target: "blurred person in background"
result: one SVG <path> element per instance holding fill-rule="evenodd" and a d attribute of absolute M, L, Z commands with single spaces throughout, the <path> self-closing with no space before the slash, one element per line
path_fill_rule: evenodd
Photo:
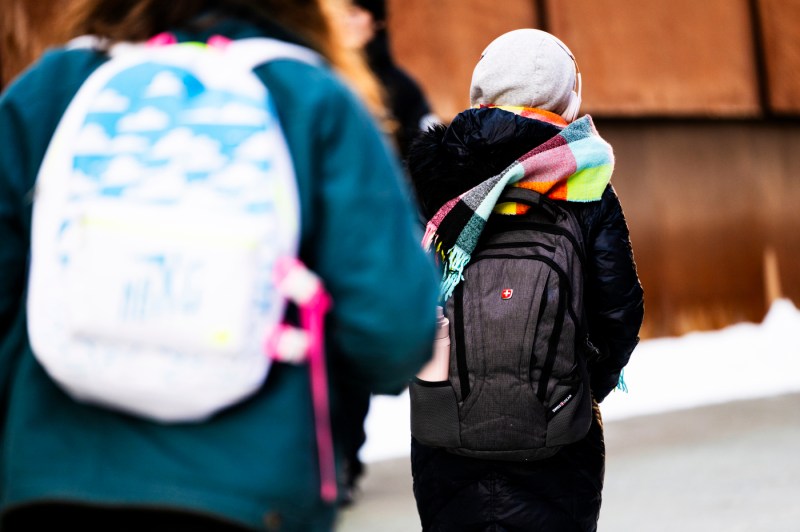
<path fill-rule="evenodd" d="M 346 5 L 342 18 L 343 42 L 351 49 L 364 53 L 370 67 L 380 82 L 389 111 L 385 125 L 401 160 L 405 161 L 409 147 L 414 138 L 430 126 L 440 122 L 432 112 L 423 92 L 415 80 L 396 64 L 391 53 L 387 21 L 388 15 L 385 0 L 354 0 Z M 370 395 L 369 390 L 352 387 L 345 392 L 345 399 L 348 404 L 347 412 L 351 428 L 345 450 L 344 481 L 346 489 L 343 500 L 345 504 L 352 503 L 358 491 L 358 483 L 365 472 L 365 467 L 358 454 L 366 440 L 364 424 L 369 409 Z"/>
<path fill-rule="evenodd" d="M 343 37 L 348 46 L 364 52 L 369 65 L 378 78 L 385 92 L 391 118 L 395 121 L 394 136 L 401 158 L 406 159 L 411 141 L 422 131 L 440 122 L 433 112 L 419 84 L 403 69 L 397 65 L 391 52 L 391 46 L 387 21 L 389 15 L 385 0 L 353 0 L 346 11 Z"/>
<path fill-rule="evenodd" d="M 600 353 L 588 363 L 594 416 L 586 437 L 563 447 L 553 457 L 523 462 L 488 460 L 462 456 L 412 440 L 412 467 L 414 492 L 423 530 L 441 532 L 501 530 L 531 530 L 555 532 L 596 531 L 601 502 L 605 453 L 599 404 L 615 388 L 636 344 L 643 316 L 643 293 L 636 271 L 627 225 L 619 200 L 610 182 L 613 157 L 610 146 L 598 136 L 589 116 L 578 117 L 581 79 L 574 56 L 561 41 L 541 30 L 523 29 L 501 35 L 486 48 L 474 70 L 469 97 L 473 107 L 457 115 L 448 127 L 438 126 L 428 131 L 412 146 L 408 165 L 425 218 L 439 223 L 437 233 L 458 235 L 469 218 L 467 209 L 489 194 L 491 179 L 522 158 L 533 160 L 517 184 L 534 189 L 575 214 L 585 247 L 583 300 L 590 340 Z M 525 214 L 515 202 L 495 206 L 492 217 Z M 445 207 L 469 191 L 484 194 L 447 212 Z M 588 157 L 587 165 L 576 172 L 577 151 Z M 563 151 L 573 140 L 580 141 L 567 156 Z"/>
<path fill-rule="evenodd" d="M 382 115 L 378 86 L 362 61 L 340 45 L 332 30 L 331 0 L 184 0 L 175 3 L 152 0 L 77 0 L 68 16 L 68 36 L 97 35 L 105 47 L 51 50 L 10 85 L 0 99 L 0 332 L 0 390 L 2 409 L 0 505 L 3 531 L 38 530 L 71 525 L 81 530 L 250 530 L 323 531 L 333 529 L 336 505 L 322 502 L 307 367 L 275 363 L 263 387 L 252 396 L 200 423 L 161 423 L 72 400 L 48 376 L 33 355 L 27 334 L 25 295 L 31 236 L 31 216 L 37 170 L 63 112 L 88 75 L 108 60 L 107 46 L 120 42 L 143 42 L 162 32 L 171 32 L 180 41 L 205 42 L 215 34 L 234 40 L 251 37 L 269 37 L 310 47 L 326 59 L 324 66 L 279 59 L 254 69 L 273 96 L 295 169 L 301 209 L 300 259 L 321 277 L 333 300 L 326 333 L 334 437 L 338 452 L 343 431 L 340 390 L 355 385 L 374 393 L 398 393 L 429 356 L 434 327 L 435 273 L 419 245 L 415 210 L 403 188 L 402 172 L 372 118 Z"/>

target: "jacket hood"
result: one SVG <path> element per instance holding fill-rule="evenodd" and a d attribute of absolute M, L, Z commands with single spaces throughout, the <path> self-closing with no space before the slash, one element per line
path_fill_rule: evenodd
<path fill-rule="evenodd" d="M 549 140 L 562 131 L 561 127 L 546 122 L 525 117 L 497 108 L 467 109 L 456 116 L 449 126 L 439 125 L 432 127 L 418 137 L 411 147 L 408 159 L 408 167 L 424 216 L 429 220 L 444 203 L 500 172 L 524 154 Z"/>
<path fill-rule="evenodd" d="M 435 244 L 442 254 L 446 275 L 442 282 L 442 296 L 446 300 L 461 279 L 463 269 L 468 263 L 489 217 L 497 208 L 501 214 L 525 214 L 527 207 L 513 202 L 498 203 L 503 190 L 509 186 L 526 188 L 555 200 L 582 202 L 599 201 L 610 179 L 614 165 L 613 149 L 597 133 L 590 116 L 586 115 L 562 128 L 531 118 L 524 118 L 533 129 L 501 110 L 504 115 L 488 114 L 491 109 L 461 115 L 456 128 L 452 126 L 443 131 L 440 142 L 430 148 L 443 156 L 441 162 L 424 158 L 429 163 L 427 168 L 415 158 L 410 170 L 418 185 L 418 193 L 425 215 L 429 218 L 422 244 L 428 250 Z M 478 154 L 493 152 L 504 155 L 506 151 L 518 148 L 516 139 L 529 140 L 550 125 L 557 133 L 538 145 L 522 144 L 528 149 L 510 162 L 500 155 L 496 156 L 497 162 L 507 163 L 499 172 L 480 175 L 494 157 L 486 156 L 477 161 Z M 461 170 L 461 175 L 453 176 L 451 170 Z M 465 189 L 476 179 L 478 184 Z M 514 135 L 521 126 L 520 135 Z"/>

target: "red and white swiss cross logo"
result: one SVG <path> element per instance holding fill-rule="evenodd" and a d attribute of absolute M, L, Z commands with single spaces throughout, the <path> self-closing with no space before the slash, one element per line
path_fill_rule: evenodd
<path fill-rule="evenodd" d="M 513 289 L 508 288 L 501 290 L 501 299 L 503 300 L 507 300 L 512 298 L 513 294 Z"/>

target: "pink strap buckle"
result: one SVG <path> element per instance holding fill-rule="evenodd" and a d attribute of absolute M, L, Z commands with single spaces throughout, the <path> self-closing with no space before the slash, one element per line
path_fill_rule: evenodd
<path fill-rule="evenodd" d="M 221 35 L 213 35 L 208 39 L 207 44 L 211 47 L 223 50 L 225 49 L 231 44 L 232 40 L 228 38 Z"/>
<path fill-rule="evenodd" d="M 152 37 L 145 42 L 148 47 L 153 47 L 173 45 L 178 43 L 177 37 L 173 33 L 163 32 Z M 223 50 L 229 46 L 232 40 L 226 37 L 219 35 L 213 35 L 208 39 L 207 44 L 211 47 L 221 49 Z"/>
<path fill-rule="evenodd" d="M 178 42 L 176 37 L 173 33 L 164 32 L 156 35 L 150 38 L 146 43 L 147 47 L 151 47 L 166 46 L 175 44 Z"/>

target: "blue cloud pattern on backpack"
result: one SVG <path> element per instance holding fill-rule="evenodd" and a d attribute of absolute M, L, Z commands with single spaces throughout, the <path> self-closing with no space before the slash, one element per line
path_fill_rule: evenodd
<path fill-rule="evenodd" d="M 228 198 L 236 209 L 259 211 L 271 208 L 271 198 L 263 189 L 263 177 L 270 164 L 269 131 L 275 124 L 263 101 L 255 101 L 245 96 L 207 87 L 191 73 L 179 68 L 153 64 L 142 64 L 119 73 L 110 80 L 90 108 L 76 142 L 72 191 L 73 199 L 96 194 L 109 198 L 125 195 L 127 200 L 165 204 L 181 201 L 187 204 L 197 202 L 199 206 L 222 206 L 215 199 Z M 192 186 L 199 181 L 206 181 L 201 188 Z"/>
<path fill-rule="evenodd" d="M 304 55 L 276 41 L 257 39 L 249 42 L 183 43 L 173 46 L 119 42 L 108 51 L 108 59 L 84 81 L 61 118 L 39 169 L 32 213 L 31 259 L 28 309 L 31 341 L 44 368 L 75 398 L 164 421 L 197 421 L 259 390 L 272 362 L 264 354 L 265 341 L 283 318 L 286 301 L 276 289 L 272 272 L 279 257 L 296 257 L 300 236 L 299 196 L 292 160 L 269 90 L 253 69 L 276 59 Z"/>
<path fill-rule="evenodd" d="M 276 153 L 275 138 L 281 135 L 272 101 L 265 93 L 242 90 L 226 80 L 211 87 L 186 68 L 154 62 L 144 62 L 121 70 L 106 80 L 89 106 L 72 147 L 73 170 L 69 186 L 70 202 L 75 205 L 116 202 L 161 208 L 180 205 L 181 211 L 237 215 L 270 216 L 283 212 L 277 202 L 285 199 L 273 191 L 274 173 L 269 171 L 276 159 L 286 155 Z M 118 318 L 128 323 L 191 315 L 201 311 L 205 290 L 197 289 L 209 268 L 207 264 L 175 247 L 166 247 L 159 255 L 146 254 L 131 258 L 120 293 Z M 258 286 L 252 294 L 251 304 L 261 313 L 267 313 L 276 298 L 269 273 L 260 273 Z M 207 226 L 196 234 L 179 234 L 178 239 L 209 240 L 226 247 L 242 245 L 242 240 L 223 236 Z M 124 230 L 161 237 L 173 230 L 142 217 L 136 227 Z M 66 244 L 75 236 L 66 236 L 73 224 L 116 224 L 112 221 L 68 216 L 60 228 Z M 71 245 L 67 244 L 60 259 L 65 267 L 71 259 Z M 272 260 L 260 263 L 260 270 L 271 270 Z"/>

